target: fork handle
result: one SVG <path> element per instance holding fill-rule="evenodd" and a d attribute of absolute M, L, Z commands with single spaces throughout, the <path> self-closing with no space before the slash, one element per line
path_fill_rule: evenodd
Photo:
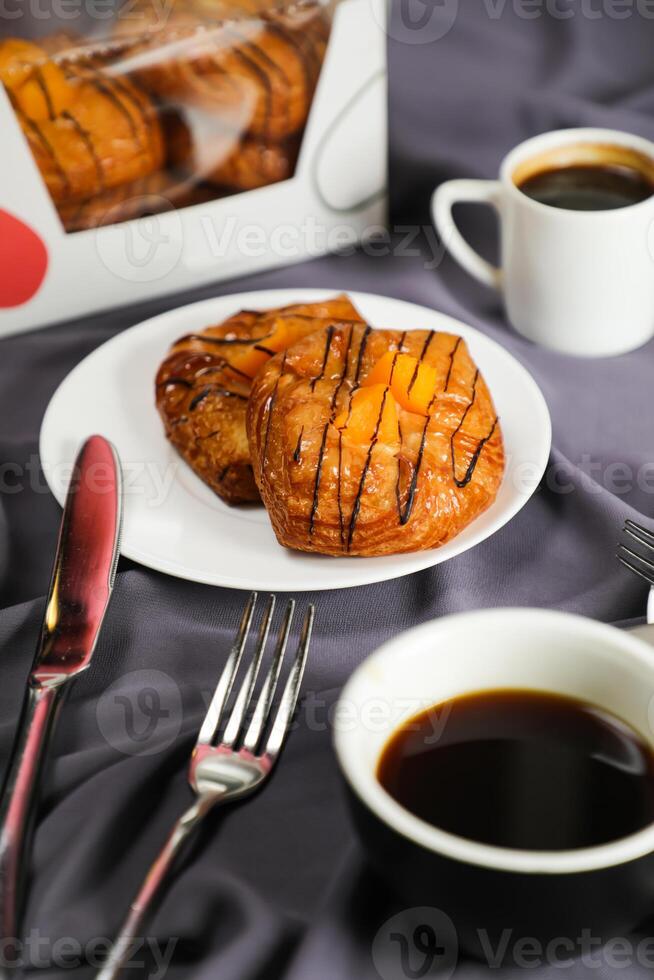
<path fill-rule="evenodd" d="M 200 796 L 195 802 L 176 822 L 165 844 L 149 870 L 124 922 L 119 934 L 110 951 L 103 967 L 97 975 L 97 980 L 114 980 L 129 959 L 135 938 L 143 938 L 143 929 L 154 911 L 156 903 L 163 895 L 163 887 L 186 841 L 217 801 L 216 797 L 204 797 Z"/>

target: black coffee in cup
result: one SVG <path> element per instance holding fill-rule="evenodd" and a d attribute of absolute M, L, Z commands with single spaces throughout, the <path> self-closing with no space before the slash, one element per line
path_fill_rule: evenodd
<path fill-rule="evenodd" d="M 500 847 L 544 851 L 567 850 L 601 845 L 635 833 L 654 821 L 654 752 L 633 728 L 598 707 L 561 695 L 524 690 L 496 690 L 457 697 L 408 720 L 389 740 L 378 763 L 378 781 L 397 802 L 422 820 L 458 836 Z"/>
<path fill-rule="evenodd" d="M 649 158 L 627 147 L 589 144 L 578 146 L 565 146 L 558 151 L 549 151 L 522 164 L 514 175 L 515 185 L 528 197 L 542 204 L 561 209 L 581 211 L 607 211 L 630 206 L 646 200 L 654 194 L 654 164 Z"/>
<path fill-rule="evenodd" d="M 550 170 L 535 174 L 519 185 L 521 191 L 534 200 L 553 207 L 584 211 L 600 211 L 617 209 L 639 203 L 652 195 L 654 188 L 647 177 L 636 169 L 605 166 L 571 166 L 565 168 Z"/>

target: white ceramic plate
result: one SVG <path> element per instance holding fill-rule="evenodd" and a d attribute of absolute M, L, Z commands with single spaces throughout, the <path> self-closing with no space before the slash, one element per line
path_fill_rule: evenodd
<path fill-rule="evenodd" d="M 278 545 L 264 508 L 228 507 L 201 482 L 168 444 L 154 404 L 153 384 L 156 371 L 170 344 L 180 336 L 220 321 L 242 308 L 263 308 L 318 300 L 335 292 L 327 289 L 287 289 L 224 296 L 164 313 L 120 334 L 93 352 L 70 373 L 53 397 L 44 418 L 40 440 L 41 459 L 47 481 L 58 501 L 62 502 L 79 442 L 96 431 L 110 439 L 118 450 L 125 473 L 125 511 L 121 553 L 139 563 L 182 578 L 226 587 L 282 591 L 309 591 L 357 586 L 402 576 L 445 561 L 475 546 L 502 527 L 524 506 L 538 484 L 547 463 L 551 441 L 550 417 L 543 397 L 532 377 L 506 350 L 471 327 L 428 308 L 391 298 L 356 292 L 349 293 L 361 313 L 373 326 L 400 329 L 438 329 L 463 335 L 492 393 L 504 433 L 508 469 L 495 503 L 457 537 L 439 549 L 379 558 L 336 558 L 292 552 Z"/>

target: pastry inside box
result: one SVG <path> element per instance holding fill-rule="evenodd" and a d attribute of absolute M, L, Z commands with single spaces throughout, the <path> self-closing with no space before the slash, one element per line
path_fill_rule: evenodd
<path fill-rule="evenodd" d="M 175 207 L 183 207 L 292 178 L 329 38 L 332 7 L 315 1 L 274 4 L 253 0 L 166 0 L 125 0 L 109 23 L 102 21 L 102 33 L 54 33 L 35 38 L 8 37 L 0 41 L 0 77 L 41 174 L 67 231 L 73 232 L 132 219 Z"/>

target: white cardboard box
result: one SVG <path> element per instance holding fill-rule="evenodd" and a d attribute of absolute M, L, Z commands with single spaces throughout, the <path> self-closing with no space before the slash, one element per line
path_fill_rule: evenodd
<path fill-rule="evenodd" d="M 34 296 L 20 305 L 0 308 L 0 336 L 213 282 L 217 282 L 333 251 L 373 234 L 385 222 L 387 170 L 386 47 L 384 0 L 343 0 L 336 9 L 329 43 L 294 177 L 282 183 L 147 218 L 70 234 L 65 232 L 2 86 L 0 90 L 0 209 L 23 222 L 42 238 L 48 253 L 47 271 Z M 11 275 L 6 263 L 16 255 L 1 221 L 0 307 L 3 301 L 2 277 Z"/>

